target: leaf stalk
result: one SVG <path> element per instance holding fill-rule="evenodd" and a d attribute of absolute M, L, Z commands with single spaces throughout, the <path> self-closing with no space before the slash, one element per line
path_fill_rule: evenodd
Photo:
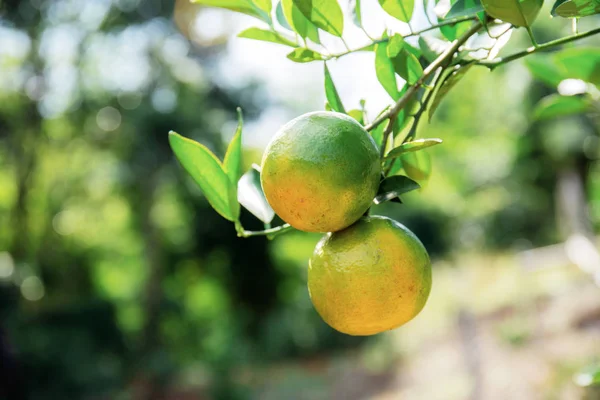
<path fill-rule="evenodd" d="M 243 229 L 238 229 L 236 224 L 236 229 L 239 237 L 245 238 L 259 236 L 268 236 L 269 239 L 271 239 L 278 235 L 288 231 L 294 229 L 290 224 L 285 224 L 280 226 L 272 228 L 259 231 L 248 231 Z"/>

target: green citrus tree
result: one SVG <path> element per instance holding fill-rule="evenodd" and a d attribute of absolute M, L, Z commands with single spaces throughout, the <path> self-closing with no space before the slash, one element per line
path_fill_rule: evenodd
<path fill-rule="evenodd" d="M 370 205 L 391 201 L 401 203 L 400 196 L 421 186 L 429 178 L 431 161 L 425 149 L 443 142 L 438 138 L 416 138 L 421 126 L 432 118 L 441 101 L 470 70 L 478 67 L 493 70 L 500 66 L 526 57 L 535 76 L 557 87 L 564 79 L 577 79 L 594 88 L 600 84 L 600 53 L 597 49 L 573 48 L 554 56 L 539 55 L 600 33 L 600 27 L 579 33 L 578 19 L 600 13 L 598 0 L 556 0 L 551 10 L 552 16 L 572 19 L 572 34 L 542 43 L 536 40 L 532 27 L 545 4 L 542 0 L 379 0 L 379 6 L 389 15 L 405 25 L 407 32 L 402 34 L 386 28 L 373 37 L 363 26 L 363 4 L 358 0 L 343 3 L 331 0 L 192 0 L 202 5 L 223 8 L 256 18 L 260 25 L 243 31 L 238 37 L 270 42 L 291 48 L 287 59 L 298 63 L 321 62 L 324 68 L 325 112 L 305 114 L 282 127 L 266 150 L 261 167 L 255 165 L 244 173 L 241 166 L 243 121 L 240 109 L 237 130 L 222 161 L 201 144 L 173 132 L 169 134 L 170 144 L 179 161 L 200 187 L 209 202 L 218 213 L 233 223 L 239 237 L 264 236 L 271 238 L 292 229 L 327 233 L 334 238 L 369 212 Z M 377 79 L 393 101 L 382 110 L 367 110 L 364 99 L 353 109 L 340 97 L 327 63 L 356 52 L 371 52 L 374 56 L 374 68 Z M 539 118 L 585 111 L 594 105 L 598 92 L 588 88 L 575 97 L 566 93 L 545 99 L 535 113 Z M 354 284 L 353 279 L 364 279 L 370 265 L 378 263 L 383 249 L 376 248 L 372 254 L 356 252 L 359 266 L 350 267 L 363 270 L 351 278 L 343 277 L 328 301 Z M 499 55 L 516 29 L 527 33 L 532 46 L 506 55 Z M 248 231 L 242 225 L 239 218 L 242 206 L 264 223 L 264 231 Z M 351 44 L 344 26 L 353 22 L 364 34 L 364 42 Z M 392 274 L 383 271 L 379 280 L 403 276 L 416 265 L 410 264 Z M 429 259 L 425 255 L 415 276 L 429 276 Z M 336 40 L 345 50 L 338 52 L 329 51 L 326 44 Z M 413 28 L 416 19 L 427 20 L 427 25 L 419 30 Z M 372 307 L 388 307 L 389 298 L 381 298 Z M 274 227 L 270 226 L 276 214 L 286 223 Z M 421 297 L 417 303 L 407 305 L 420 311 L 425 301 Z M 318 245 L 315 259 L 324 258 Z M 345 247 L 341 251 L 352 252 L 357 249 Z M 338 309 L 349 306 L 333 302 Z M 324 259 L 339 259 L 329 253 Z"/>

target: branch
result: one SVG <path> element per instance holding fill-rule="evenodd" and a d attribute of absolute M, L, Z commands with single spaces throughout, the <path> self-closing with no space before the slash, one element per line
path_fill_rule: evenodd
<path fill-rule="evenodd" d="M 389 138 L 389 135 L 393 132 L 393 128 L 396 122 L 396 121 L 398 114 L 394 114 L 390 116 L 388 125 L 383 133 L 383 137 L 380 152 L 380 158 L 383 159 L 385 155 L 385 150 L 386 150 Z"/>
<path fill-rule="evenodd" d="M 446 26 L 456 25 L 457 24 L 463 22 L 475 20 L 478 17 L 469 16 L 465 16 L 447 20 L 420 30 L 412 32 L 402 36 L 405 38 L 414 36 L 418 36 L 426 32 L 440 28 Z M 349 50 L 339 53 L 331 54 L 326 57 L 326 60 L 335 59 L 339 58 L 352 53 L 366 49 L 372 46 L 380 43 L 384 43 L 389 41 L 389 39 L 381 39 L 373 40 L 372 42 L 353 50 L 347 49 Z"/>
<path fill-rule="evenodd" d="M 518 52 L 508 56 L 491 60 L 481 60 L 475 64 L 484 66 L 492 70 L 499 66 L 524 57 L 531 54 L 549 49 L 594 35 L 600 33 L 600 27 L 586 32 L 579 34 L 569 36 L 541 44 L 536 47 L 534 46 L 528 48 L 520 52 Z"/>
<path fill-rule="evenodd" d="M 429 110 L 431 101 L 434 97 L 433 95 L 435 92 L 437 86 L 443 84 L 441 76 L 443 73 L 444 69 L 442 69 L 433 77 L 432 82 L 435 86 L 431 89 L 425 89 L 421 99 L 422 103 L 420 107 L 418 112 L 413 116 L 414 119 L 413 124 L 409 132 L 404 139 L 402 143 L 406 143 L 407 142 L 416 136 L 416 132 L 422 116 L 425 111 Z M 384 170 L 384 176 L 388 176 L 398 158 L 395 158 L 390 161 L 388 165 Z"/>
<path fill-rule="evenodd" d="M 384 121 L 395 115 L 397 115 L 401 110 L 416 93 L 418 90 L 435 71 L 453 57 L 455 52 L 472 36 L 483 26 L 481 22 L 477 21 L 464 34 L 453 42 L 451 46 L 446 49 L 441 55 L 424 70 L 422 76 L 418 79 L 416 83 L 409 87 L 405 94 L 400 98 L 390 110 L 382 114 L 371 123 L 364 128 L 368 131 L 371 131 Z"/>
<path fill-rule="evenodd" d="M 478 18 L 475 16 L 462 16 L 464 17 L 459 17 L 452 19 L 446 20 L 439 23 L 431 26 L 411 33 L 403 36 L 404 37 L 418 36 L 424 33 L 441 27 L 455 25 L 459 23 L 469 21 L 473 21 Z"/>
<path fill-rule="evenodd" d="M 270 239 L 277 235 L 288 231 L 294 228 L 290 224 L 285 224 L 274 228 L 267 229 L 260 231 L 250 231 L 242 230 L 238 231 L 238 236 L 245 238 L 257 236 L 268 236 Z"/>

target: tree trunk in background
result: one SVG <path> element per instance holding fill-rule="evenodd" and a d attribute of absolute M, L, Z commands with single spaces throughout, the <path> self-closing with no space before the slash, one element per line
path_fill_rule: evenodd
<path fill-rule="evenodd" d="M 597 247 L 596 238 L 590 218 L 587 196 L 586 184 L 589 160 L 581 153 L 576 161 L 576 166 L 571 165 L 563 168 L 557 174 L 556 196 L 557 218 L 562 235 L 567 238 L 565 247 L 568 258 L 581 269 L 594 276 L 595 280 L 599 283 L 600 273 L 600 253 Z"/>
<path fill-rule="evenodd" d="M 483 381 L 481 355 L 479 344 L 477 329 L 477 320 L 475 315 L 466 308 L 461 308 L 457 316 L 457 323 L 461 341 L 463 348 L 463 352 L 465 364 L 472 381 L 472 389 L 468 400 L 479 400 L 483 398 Z"/>
<path fill-rule="evenodd" d="M 164 255 L 158 232 L 152 221 L 151 213 L 154 202 L 157 185 L 157 170 L 150 173 L 138 186 L 136 201 L 132 201 L 132 205 L 138 209 L 138 221 L 144 244 L 144 259 L 147 271 L 147 276 L 142 295 L 143 309 L 145 321 L 141 332 L 139 354 L 136 361 L 143 364 L 137 366 L 139 370 L 146 371 L 142 380 L 142 385 L 135 395 L 136 399 L 152 400 L 162 398 L 164 386 L 162 379 L 151 370 L 155 353 L 160 346 L 160 314 L 163 297 L 162 284 Z"/>
<path fill-rule="evenodd" d="M 567 167 L 562 169 L 558 172 L 556 192 L 557 218 L 562 235 L 567 237 L 573 234 L 582 234 L 589 237 L 593 237 L 593 229 L 590 221 L 584 179 L 582 172 L 572 167 Z"/>
<path fill-rule="evenodd" d="M 38 133 L 41 129 L 41 124 L 40 117 L 37 111 L 35 103 L 31 103 L 26 116 L 29 120 L 28 132 L 12 135 L 14 139 L 12 153 L 14 158 L 16 169 L 15 173 L 16 179 L 17 195 L 14 208 L 11 211 L 11 223 L 14 230 L 12 241 L 9 251 L 16 263 L 26 262 L 31 256 L 32 249 L 30 248 L 31 240 L 28 230 L 28 202 L 32 176 L 33 176 L 37 162 L 36 158 L 36 148 L 33 144 L 35 141 L 32 132 Z"/>
<path fill-rule="evenodd" d="M 16 186 L 17 190 L 15 204 L 10 213 L 10 221 L 13 231 L 11 241 L 7 250 L 14 261 L 15 269 L 26 263 L 31 263 L 35 257 L 29 225 L 29 214 L 28 205 L 32 179 L 37 165 L 37 158 L 35 142 L 35 135 L 41 133 L 41 117 L 38 112 L 36 104 L 32 102 L 27 106 L 26 113 L 22 116 L 25 121 L 21 125 L 28 127 L 22 132 L 10 132 L 9 144 L 13 146 L 10 152 L 14 158 Z M 11 339 L 8 332 L 3 331 L 6 327 L 0 320 L 0 372 L 3 376 L 0 380 L 0 398 L 4 398 L 2 390 L 6 392 L 7 399 L 26 399 L 29 395 L 27 380 L 27 372 L 20 366 L 17 349 L 13 350 L 10 345 Z M 3 304 L 3 309 L 18 308 L 20 295 L 8 296 L 9 304 Z M 8 130 L 13 129 L 13 125 L 8 121 L 1 126 Z M 17 332 L 11 332 L 14 336 Z"/>

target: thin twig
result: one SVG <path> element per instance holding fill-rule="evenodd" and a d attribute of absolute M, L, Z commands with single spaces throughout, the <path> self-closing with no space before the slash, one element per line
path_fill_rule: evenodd
<path fill-rule="evenodd" d="M 424 1 L 422 2 L 424 14 L 426 18 L 430 25 L 434 25 L 434 24 L 429 15 L 429 13 L 427 9 L 428 3 L 427 1 Z"/>
<path fill-rule="evenodd" d="M 440 69 L 438 73 L 433 77 L 432 82 L 435 86 L 431 89 L 426 89 L 421 98 L 422 102 L 418 112 L 412 117 L 414 119 L 413 124 L 409 132 L 404 139 L 402 143 L 408 142 L 411 138 L 416 136 L 416 131 L 420 122 L 422 116 L 425 111 L 429 109 L 433 95 L 436 90 L 436 86 L 438 85 L 438 81 L 443 73 L 443 69 Z M 393 167 L 395 162 L 399 159 L 395 158 L 390 161 L 388 165 L 384 170 L 384 176 L 388 176 Z"/>
<path fill-rule="evenodd" d="M 531 42 L 534 47 L 538 47 L 538 44 L 533 33 L 531 26 L 529 22 L 525 16 L 526 13 L 524 12 L 523 7 L 520 1 L 516 1 L 517 8 L 518 8 L 521 15 L 526 25 L 525 27 L 528 34 L 530 38 Z"/>
<path fill-rule="evenodd" d="M 238 236 L 243 238 L 258 236 L 266 236 L 273 237 L 277 235 L 285 232 L 294 228 L 290 224 L 285 224 L 274 228 L 267 229 L 260 231 L 250 231 L 242 230 L 238 232 Z"/>
<path fill-rule="evenodd" d="M 598 34 L 600 33 L 600 27 L 586 32 L 579 34 L 569 36 L 541 44 L 536 47 L 533 46 L 521 51 L 508 56 L 491 60 L 481 60 L 475 64 L 484 66 L 492 70 L 499 66 L 537 52 L 546 50 L 565 44 Z"/>
<path fill-rule="evenodd" d="M 364 34 L 372 41 L 375 41 L 375 39 L 369 35 L 369 34 L 364 27 L 364 26 L 361 25 L 361 29 Z"/>
<path fill-rule="evenodd" d="M 368 131 L 371 131 L 384 121 L 388 119 L 392 116 L 398 114 L 416 93 L 420 87 L 424 85 L 425 81 L 440 67 L 453 57 L 455 52 L 472 36 L 480 30 L 483 25 L 478 21 L 473 24 L 466 32 L 457 39 L 435 60 L 424 70 L 422 75 L 414 85 L 410 86 L 406 92 L 395 104 L 391 109 L 381 115 L 369 125 L 364 128 Z"/>
<path fill-rule="evenodd" d="M 389 139 L 390 134 L 393 132 L 393 128 L 395 124 L 398 115 L 397 113 L 390 116 L 388 125 L 383 133 L 383 137 L 380 152 L 380 158 L 384 159 L 383 158 L 385 155 L 385 150 L 386 150 Z"/>
<path fill-rule="evenodd" d="M 477 19 L 477 17 L 471 16 L 462 16 L 464 17 L 459 17 L 452 19 L 446 20 L 439 23 L 431 26 L 411 33 L 403 36 L 405 37 L 416 36 L 421 35 L 423 33 L 440 28 L 441 27 L 455 25 L 459 23 L 469 21 L 473 21 Z"/>
<path fill-rule="evenodd" d="M 476 19 L 476 17 L 467 16 L 463 17 L 459 17 L 454 19 L 447 20 L 420 30 L 409 33 L 402 36 L 405 38 L 414 36 L 418 36 L 424 33 L 444 26 L 448 26 L 455 25 L 462 22 L 471 21 Z M 361 50 L 377 44 L 388 42 L 389 40 L 388 38 L 384 39 L 382 38 L 380 39 L 372 40 L 372 42 L 359 47 L 353 50 L 349 50 L 327 56 L 326 60 L 332 59 L 336 59 L 344 56 Z"/>

